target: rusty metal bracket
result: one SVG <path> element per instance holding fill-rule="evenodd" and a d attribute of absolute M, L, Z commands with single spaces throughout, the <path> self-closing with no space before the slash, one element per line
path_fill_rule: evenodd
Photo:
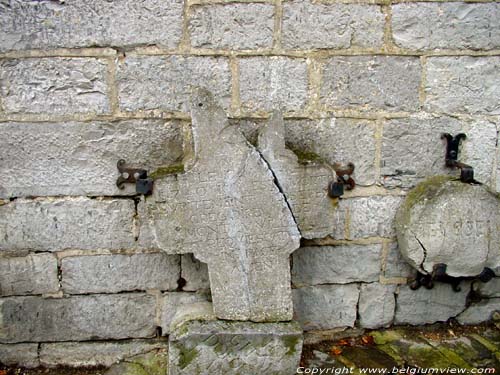
<path fill-rule="evenodd" d="M 450 133 L 445 133 L 441 135 L 441 139 L 445 139 L 447 143 L 445 159 L 445 166 L 452 168 L 457 168 L 461 170 L 460 181 L 468 183 L 477 183 L 474 179 L 474 172 L 473 167 L 458 161 L 458 157 L 460 142 L 465 139 L 466 139 L 466 135 L 464 133 L 460 133 L 453 137 Z"/>
<path fill-rule="evenodd" d="M 152 193 L 153 185 L 153 179 L 148 177 L 147 172 L 145 169 L 134 168 L 126 167 L 126 163 L 124 159 L 120 159 L 117 164 L 117 167 L 120 174 L 116 182 L 116 184 L 119 189 L 123 189 L 125 183 L 136 183 L 136 193 L 141 194 L 148 195 Z"/>
<path fill-rule="evenodd" d="M 354 180 L 351 176 L 353 173 L 355 168 L 354 164 L 350 162 L 345 166 L 336 163 L 333 167 L 335 171 L 337 176 L 336 180 L 330 182 L 328 186 L 328 196 L 331 198 L 337 198 L 343 195 L 345 190 L 353 190 L 356 184 Z"/>
<path fill-rule="evenodd" d="M 486 266 L 479 275 L 470 277 L 454 277 L 450 276 L 446 273 L 447 265 L 443 263 L 439 263 L 434 265 L 432 273 L 428 274 L 425 274 L 418 272 L 416 278 L 410 285 L 411 290 L 415 290 L 423 286 L 428 289 L 432 289 L 434 286 L 434 281 L 451 284 L 452 288 L 455 292 L 459 292 L 461 289 L 459 285 L 461 281 L 469 280 L 476 281 L 478 280 L 484 283 L 486 283 L 496 276 L 493 270 L 487 267 Z"/>

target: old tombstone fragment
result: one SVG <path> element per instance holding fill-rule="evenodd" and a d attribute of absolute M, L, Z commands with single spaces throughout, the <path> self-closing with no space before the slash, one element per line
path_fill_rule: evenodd
<path fill-rule="evenodd" d="M 150 231 L 156 246 L 171 254 L 192 253 L 201 261 L 207 263 L 215 313 L 218 318 L 231 320 L 274 321 L 291 320 L 293 312 L 290 283 L 289 254 L 299 247 L 300 234 L 285 198 L 276 185 L 273 174 L 258 152 L 250 145 L 236 128 L 230 126 L 224 112 L 215 102 L 210 93 L 199 89 L 194 95 L 191 107 L 194 148 L 194 157 L 186 166 L 186 172 L 161 178 L 156 181 L 153 195 L 147 198 L 140 212 L 145 221 L 141 233 Z"/>
<path fill-rule="evenodd" d="M 209 303 L 200 303 L 186 306 L 175 316 L 170 328 L 169 347 L 169 375 L 216 374 L 262 374 L 277 375 L 294 373 L 299 365 L 302 346 L 302 329 L 297 322 L 264 323 L 224 321 L 218 320 L 214 316 Z"/>
<path fill-rule="evenodd" d="M 307 164 L 300 164 L 297 155 L 290 150 L 285 148 L 284 125 L 281 113 L 275 111 L 270 120 L 259 133 L 258 148 L 272 170 L 281 189 L 285 195 L 299 227 L 302 237 L 307 238 L 319 238 L 324 237 L 332 233 L 337 214 L 333 199 L 329 198 L 326 191 L 329 183 L 336 177 L 335 171 L 326 164 L 319 162 Z"/>
<path fill-rule="evenodd" d="M 500 198 L 482 185 L 466 183 L 443 176 L 436 176 L 423 182 L 411 191 L 398 211 L 396 218 L 396 227 L 399 247 L 404 257 L 415 269 L 424 274 L 446 273 L 449 277 L 474 277 L 486 272 L 498 271 L 500 266 Z"/>

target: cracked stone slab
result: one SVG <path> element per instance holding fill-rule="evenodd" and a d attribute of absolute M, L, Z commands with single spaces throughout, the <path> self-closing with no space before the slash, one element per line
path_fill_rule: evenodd
<path fill-rule="evenodd" d="M 284 197 L 275 183 L 273 174 L 257 150 L 250 145 L 238 130 L 230 126 L 224 112 L 215 102 L 209 92 L 200 89 L 195 92 L 192 103 L 192 121 L 195 157 L 186 162 L 186 173 L 166 176 L 156 181 L 154 193 L 138 207 L 142 223 L 141 234 L 147 241 L 150 237 L 156 246 L 169 254 L 192 253 L 201 261 L 207 263 L 215 312 L 218 318 L 233 320 L 273 321 L 291 320 L 292 316 L 292 302 L 290 284 L 289 254 L 299 247 L 300 233 Z"/>
<path fill-rule="evenodd" d="M 425 273 L 431 273 L 436 264 L 443 263 L 447 265 L 446 273 L 451 276 L 477 276 L 486 266 L 494 269 L 500 266 L 500 199 L 481 185 L 466 184 L 446 176 L 436 176 L 423 182 L 410 192 L 398 211 L 396 221 L 396 229 L 400 251 L 406 260 L 415 268 Z"/>
<path fill-rule="evenodd" d="M 277 323 L 233 322 L 210 319 L 210 307 L 207 303 L 204 314 L 202 309 L 198 309 L 198 315 L 194 315 L 189 307 L 185 309 L 190 319 L 182 319 L 182 311 L 177 320 L 178 324 L 172 327 L 172 332 L 169 339 L 169 375 L 190 374 L 270 374 L 277 375 L 294 373 L 299 363 L 303 340 L 301 327 L 295 322 Z"/>
<path fill-rule="evenodd" d="M 304 165 L 299 163 L 295 153 L 285 148 L 285 131 L 282 113 L 274 112 L 272 117 L 260 131 L 258 139 L 259 149 L 262 155 L 272 170 L 281 189 L 285 195 L 288 203 L 297 222 L 302 238 L 322 238 L 333 232 L 331 223 L 335 222 L 338 215 L 334 201 L 327 196 L 327 189 L 329 182 L 335 179 L 336 175 L 332 168 L 323 163 L 317 163 Z"/>

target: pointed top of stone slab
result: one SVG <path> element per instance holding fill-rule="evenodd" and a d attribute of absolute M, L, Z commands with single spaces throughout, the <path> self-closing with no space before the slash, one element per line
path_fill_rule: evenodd
<path fill-rule="evenodd" d="M 265 321 L 291 320 L 293 311 L 291 296 L 289 256 L 300 245 L 300 234 L 285 198 L 277 186 L 272 172 L 260 155 L 246 140 L 236 127 L 229 126 L 225 113 L 206 90 L 196 90 L 192 103 L 192 126 L 195 155 L 195 161 L 185 173 L 156 180 L 154 194 L 146 200 L 142 211 L 149 225 L 142 232 L 151 231 L 157 246 L 170 254 L 194 253 L 196 257 L 208 265 L 215 314 L 221 319 Z"/>

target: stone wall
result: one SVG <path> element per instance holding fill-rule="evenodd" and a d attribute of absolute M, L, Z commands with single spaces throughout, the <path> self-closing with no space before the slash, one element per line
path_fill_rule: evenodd
<path fill-rule="evenodd" d="M 328 330 L 340 327 L 374 328 L 396 324 L 425 324 L 456 317 L 460 323 L 476 323 L 488 319 L 493 311 L 500 309 L 499 278 L 485 285 L 466 283 L 457 294 L 447 284 L 411 292 L 406 281 L 414 272 L 399 256 L 393 224 L 395 212 L 409 189 L 429 175 L 457 173 L 444 169 L 444 147 L 439 138 L 441 132 L 467 133 L 460 159 L 475 167 L 477 180 L 500 192 L 500 154 L 497 140 L 500 120 L 500 3 L 492 1 L 471 2 L 364 0 L 266 0 L 246 1 L 206 0 L 38 1 L 2 0 L 0 10 L 0 361 L 31 366 L 64 364 L 77 365 L 110 364 L 119 359 L 164 346 L 170 320 L 181 304 L 206 299 L 209 285 L 206 267 L 188 255 L 167 255 L 149 246 L 139 231 L 142 200 L 131 187 L 118 191 L 116 162 L 121 159 L 152 171 L 178 165 L 190 148 L 190 117 L 187 107 L 192 86 L 208 87 L 223 105 L 234 126 L 238 126 L 252 143 L 273 109 L 284 111 L 287 145 L 292 149 L 316 154 L 328 162 L 354 162 L 357 187 L 340 199 L 329 237 L 307 240 L 291 257 L 295 314 L 305 330 Z M 472 290 L 484 299 L 469 305 Z"/>

